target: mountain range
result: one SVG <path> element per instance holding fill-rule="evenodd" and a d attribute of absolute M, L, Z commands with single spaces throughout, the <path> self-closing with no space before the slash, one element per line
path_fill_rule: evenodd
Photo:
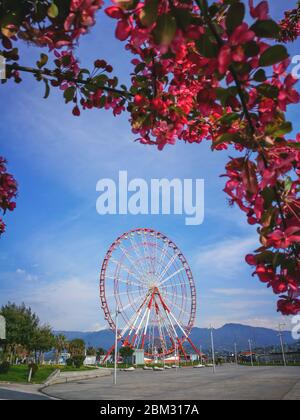
<path fill-rule="evenodd" d="M 245 350 L 249 348 L 249 338 L 252 342 L 252 346 L 257 348 L 266 347 L 278 347 L 280 344 L 278 332 L 269 328 L 254 327 L 238 324 L 227 324 L 222 327 L 214 330 L 214 340 L 216 351 L 232 351 L 236 342 L 238 350 Z M 97 348 L 101 347 L 108 350 L 114 343 L 114 333 L 108 329 L 96 332 L 61 331 L 56 331 L 55 334 L 63 334 L 69 340 L 76 338 L 83 339 L 88 347 L 91 346 Z M 197 347 L 202 346 L 203 351 L 210 349 L 211 345 L 211 329 L 194 327 L 192 330 L 190 337 Z M 292 336 L 290 331 L 284 331 L 282 334 L 285 345 L 295 345 L 296 343 Z"/>

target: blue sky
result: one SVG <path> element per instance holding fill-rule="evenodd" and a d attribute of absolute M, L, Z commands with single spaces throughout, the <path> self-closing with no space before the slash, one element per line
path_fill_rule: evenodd
<path fill-rule="evenodd" d="M 105 327 L 98 297 L 98 280 L 100 267 L 107 249 L 117 236 L 135 227 L 150 227 L 163 232 L 176 242 L 188 259 L 194 274 L 198 296 L 197 326 L 220 326 L 227 322 L 240 322 L 253 325 L 274 326 L 283 320 L 276 312 L 276 297 L 253 277 L 243 258 L 258 246 L 255 228 L 248 226 L 243 215 L 236 209 L 228 208 L 223 190 L 225 180 L 219 177 L 224 171 L 229 152 L 211 152 L 208 141 L 198 145 L 179 144 L 162 152 L 136 144 L 125 115 L 115 119 L 108 111 L 87 111 L 78 120 L 72 116 L 70 108 L 64 104 L 60 92 L 52 91 L 49 100 L 42 100 L 43 88 L 29 76 L 24 76 L 24 82 L 18 86 L 10 83 L 1 87 L 0 154 L 8 158 L 10 170 L 19 182 L 18 209 L 6 218 L 8 232 L 0 239 L 0 306 L 8 301 L 23 302 L 32 306 L 44 322 L 48 322 L 56 329 L 94 330 Z M 127 170 L 130 178 L 143 178 L 149 181 L 153 178 L 205 178 L 205 223 L 198 227 L 186 227 L 181 216 L 99 216 L 96 211 L 96 182 L 103 177 L 117 179 L 119 170 Z M 122 44 L 114 39 L 114 23 L 102 13 L 94 30 L 82 39 L 78 54 L 83 65 L 89 66 L 97 58 L 105 58 L 113 65 L 120 80 L 126 82 L 130 71 L 130 57 L 125 52 Z M 22 47 L 24 65 L 35 62 L 39 54 L 38 49 Z M 297 107 L 290 107 L 289 117 L 294 123 L 295 131 L 300 131 Z M 282 5 L 272 1 L 273 16 L 282 16 Z M 300 54 L 299 42 L 291 48 L 291 55 Z M 292 7 L 296 1 L 284 1 L 284 8 Z"/>

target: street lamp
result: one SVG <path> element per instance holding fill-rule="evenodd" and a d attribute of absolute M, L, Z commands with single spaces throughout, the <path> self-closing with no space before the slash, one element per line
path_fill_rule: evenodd
<path fill-rule="evenodd" d="M 211 330 L 211 345 L 212 353 L 213 369 L 213 373 L 216 373 L 215 355 L 214 342 L 213 329 L 212 324 L 210 328 Z"/>
<path fill-rule="evenodd" d="M 115 342 L 114 361 L 114 385 L 117 385 L 117 371 L 118 353 L 118 319 L 119 315 L 121 312 L 117 306 L 115 317 Z"/>
<path fill-rule="evenodd" d="M 249 346 L 251 361 L 251 366 L 254 367 L 253 357 L 252 348 L 252 343 L 250 338 L 248 341 L 249 342 Z"/>
<path fill-rule="evenodd" d="M 279 324 L 279 335 L 278 333 L 280 340 L 281 347 L 282 353 L 283 363 L 286 368 L 287 365 L 286 357 L 285 353 L 283 340 L 282 331 L 281 327 L 285 326 L 287 324 Z"/>
<path fill-rule="evenodd" d="M 235 361 L 237 367 L 238 365 L 238 358 L 237 349 L 237 345 L 238 344 L 234 343 L 235 355 Z"/>

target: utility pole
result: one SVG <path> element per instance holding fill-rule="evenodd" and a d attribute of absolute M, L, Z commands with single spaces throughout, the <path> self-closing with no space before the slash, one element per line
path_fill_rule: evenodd
<path fill-rule="evenodd" d="M 287 365 L 286 357 L 285 353 L 283 339 L 282 330 L 281 328 L 287 324 L 279 324 L 279 333 L 278 335 L 280 339 L 281 348 L 282 352 L 283 363 L 286 368 Z"/>
<path fill-rule="evenodd" d="M 235 361 L 237 367 L 238 365 L 238 356 L 237 349 L 237 345 L 238 344 L 234 343 L 235 355 Z"/>
<path fill-rule="evenodd" d="M 216 373 L 215 355 L 214 342 L 213 329 L 212 325 L 210 326 L 211 332 L 211 347 L 212 353 L 213 369 L 213 373 Z"/>
<path fill-rule="evenodd" d="M 115 320 L 115 339 L 114 364 L 114 385 L 117 385 L 117 372 L 118 354 L 118 318 L 120 313 L 121 313 L 118 307 L 117 307 L 116 311 Z"/>
<path fill-rule="evenodd" d="M 200 346 L 200 361 L 201 367 L 203 364 L 202 349 L 202 346 Z"/>
<path fill-rule="evenodd" d="M 250 338 L 248 341 L 249 342 L 249 346 L 251 361 L 251 366 L 254 367 L 253 357 L 252 348 L 252 343 Z"/>

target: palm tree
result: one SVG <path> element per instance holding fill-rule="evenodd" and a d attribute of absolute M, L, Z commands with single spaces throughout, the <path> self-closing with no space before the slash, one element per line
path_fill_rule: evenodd
<path fill-rule="evenodd" d="M 56 364 L 60 363 L 59 362 L 59 359 L 61 355 L 62 352 L 66 349 L 67 345 L 67 340 L 65 336 L 61 334 L 55 337 L 55 347 L 54 345 L 55 350 L 56 360 Z"/>

